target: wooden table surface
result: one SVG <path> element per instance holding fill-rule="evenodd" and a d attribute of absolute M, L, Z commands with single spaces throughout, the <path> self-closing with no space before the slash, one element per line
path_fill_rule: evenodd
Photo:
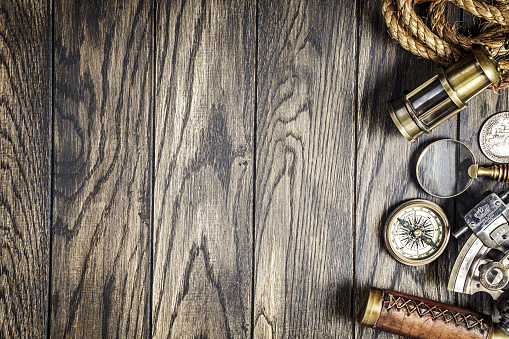
<path fill-rule="evenodd" d="M 464 239 L 452 239 L 444 255 L 425 267 L 410 267 L 397 263 L 386 251 L 381 233 L 389 212 L 403 201 L 415 198 L 432 199 L 445 209 L 455 229 L 460 224 L 457 208 L 468 205 L 487 188 L 499 192 L 505 187 L 482 180 L 457 199 L 433 199 L 419 188 L 414 175 L 416 156 L 430 141 L 445 137 L 456 138 L 470 146 L 481 163 L 490 163 L 479 150 L 477 139 L 481 124 L 489 115 L 508 108 L 508 90 L 486 92 L 470 102 L 470 108 L 411 145 L 398 132 L 388 114 L 385 103 L 433 76 L 438 65 L 414 56 L 391 40 L 381 16 L 381 1 L 334 1 L 202 0 L 174 1 L 128 0 L 120 1 L 0 0 L 0 338 L 142 338 L 397 338 L 356 325 L 355 318 L 366 286 L 373 285 L 490 312 L 492 302 L 487 297 L 454 295 L 446 289 L 448 277 Z M 448 14 L 453 23 L 472 19 L 452 6 Z"/>

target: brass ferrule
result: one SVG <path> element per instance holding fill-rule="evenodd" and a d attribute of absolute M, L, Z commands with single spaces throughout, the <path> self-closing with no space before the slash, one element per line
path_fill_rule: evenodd
<path fill-rule="evenodd" d="M 467 106 L 467 102 L 483 90 L 491 85 L 496 87 L 501 85 L 501 77 L 498 62 L 489 56 L 488 51 L 480 45 L 472 45 L 473 53 L 446 69 L 440 67 L 435 76 L 411 92 L 389 102 L 388 107 L 391 117 L 399 130 L 409 142 L 415 142 L 418 137 L 424 133 L 428 133 L 440 124 L 456 114 Z"/>
<path fill-rule="evenodd" d="M 479 164 L 474 164 L 469 167 L 468 171 L 468 175 L 472 178 L 485 177 L 502 182 L 509 183 L 509 164 L 494 165 L 489 167 L 484 167 L 477 165 Z"/>
<path fill-rule="evenodd" d="M 500 328 L 496 325 L 493 325 L 489 316 L 468 310 L 459 308 L 425 299 L 403 294 L 393 291 L 379 289 L 371 286 L 361 305 L 360 311 L 357 319 L 359 324 L 365 326 L 391 333 L 399 335 L 405 335 L 410 331 L 414 331 L 412 338 L 436 338 L 438 334 L 452 338 L 456 332 L 456 327 L 461 325 L 461 321 L 455 324 L 444 315 L 442 322 L 443 326 L 424 325 L 423 320 L 418 320 L 422 315 L 414 315 L 413 321 L 404 316 L 405 320 L 397 316 L 398 310 L 396 299 L 401 301 L 401 305 L 406 305 L 407 301 L 416 305 L 426 304 L 428 308 L 434 309 L 438 312 L 441 310 L 448 310 L 452 313 L 460 314 L 475 319 L 481 319 L 484 324 L 480 327 L 484 330 L 488 330 L 487 333 L 477 332 L 481 337 L 491 339 L 509 339 L 509 336 Z M 435 315 L 432 313 L 427 315 L 429 318 L 426 322 L 435 320 Z M 410 310 L 407 308 L 406 316 L 410 316 L 415 309 Z M 423 325 L 422 332 L 416 324 Z M 402 307 L 404 314 L 406 309 Z M 462 337 L 458 333 L 457 338 Z M 391 307 L 391 296 L 393 301 Z M 462 329 L 468 331 L 472 329 Z M 420 306 L 413 306 L 416 308 Z"/>
<path fill-rule="evenodd" d="M 375 326 L 380 316 L 382 310 L 384 290 L 373 287 L 370 287 L 368 293 L 365 297 L 361 305 L 357 320 L 360 325 L 371 327 Z"/>
<path fill-rule="evenodd" d="M 488 339 L 508 339 L 509 337 L 504 331 L 497 326 L 495 325 L 490 331 Z"/>

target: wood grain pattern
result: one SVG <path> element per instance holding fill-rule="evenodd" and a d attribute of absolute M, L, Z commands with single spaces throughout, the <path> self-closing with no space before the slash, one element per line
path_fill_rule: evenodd
<path fill-rule="evenodd" d="M 490 90 L 487 90 L 469 102 L 469 107 L 462 111 L 460 118 L 459 140 L 466 144 L 472 151 L 478 163 L 482 165 L 491 165 L 492 161 L 486 158 L 480 149 L 478 139 L 480 130 L 483 123 L 486 119 L 496 112 L 509 109 L 509 101 L 507 89 L 497 94 Z M 509 184 L 500 183 L 486 179 L 482 178 L 474 181 L 466 193 L 457 198 L 457 210 L 461 209 L 465 210 L 471 208 L 475 205 L 476 201 L 483 192 L 490 190 L 496 193 L 500 193 L 509 189 Z M 473 295 L 458 295 L 458 304 L 471 309 L 488 314 L 492 313 L 496 304 L 488 294 L 481 293 L 477 293 Z M 468 232 L 456 241 L 459 252 L 472 233 Z M 458 228 L 463 221 L 459 215 L 457 226 Z"/>
<path fill-rule="evenodd" d="M 249 0 L 223 1 L 194 1 L 161 2 L 157 8 L 156 67 L 154 233 L 153 338 L 189 338 L 244 338 L 250 336 L 251 306 L 253 153 L 255 18 L 256 4 Z"/>
<path fill-rule="evenodd" d="M 54 186 L 51 309 L 51 338 L 77 337 L 144 337 L 148 330 L 151 181 L 151 127 L 153 11 L 152 1 L 119 1 L 87 1 L 81 2 L 55 1 L 55 87 Z"/>
<path fill-rule="evenodd" d="M 457 209 L 470 205 L 483 190 L 505 191 L 509 185 L 479 180 L 463 195 L 454 199 L 433 199 L 419 188 L 415 177 L 415 162 L 422 149 L 432 141 L 445 137 L 458 138 L 470 146 L 481 164 L 491 164 L 479 150 L 477 138 L 483 121 L 494 112 L 509 109 L 508 89 L 498 94 L 487 91 L 471 102 L 470 107 L 412 145 L 400 135 L 389 116 L 385 103 L 433 76 L 438 65 L 411 55 L 390 39 L 381 16 L 381 0 L 359 2 L 314 0 L 175 0 L 54 1 L 0 0 L 0 338 L 22 337 L 287 338 L 302 337 L 391 338 L 395 336 L 356 326 L 354 320 L 362 295 L 369 284 L 490 313 L 492 300 L 485 296 L 455 296 L 445 289 L 454 260 L 467 237 L 451 241 L 445 253 L 435 262 L 424 267 L 407 267 L 396 262 L 384 248 L 382 230 L 387 216 L 401 202 L 418 197 L 433 200 L 445 208 L 454 229 L 461 223 Z M 449 22 L 473 20 L 449 6 Z"/>
<path fill-rule="evenodd" d="M 44 336 L 47 322 L 49 243 L 50 162 L 51 94 L 51 47 L 49 36 L 48 2 L 14 1 L 0 1 L 0 338 L 39 338 Z"/>
<path fill-rule="evenodd" d="M 355 149 L 354 138 L 356 102 L 356 21 L 355 6 L 352 2 L 334 1 L 260 1 L 259 9 L 258 100 L 257 123 L 254 284 L 254 338 L 334 337 L 343 338 L 351 336 L 351 287 L 353 275 L 353 246 L 354 160 Z"/>
<path fill-rule="evenodd" d="M 357 124 L 358 141 L 357 145 L 356 208 L 355 279 L 354 313 L 358 313 L 358 306 L 368 284 L 381 288 L 387 288 L 451 304 L 455 301 L 453 293 L 447 291 L 447 280 L 458 252 L 453 239 L 440 258 L 428 265 L 420 267 L 410 267 L 399 263 L 386 251 L 383 236 L 383 229 L 387 218 L 392 210 L 405 201 L 418 198 L 431 200 L 443 207 L 454 228 L 456 219 L 455 200 L 434 198 L 424 192 L 418 185 L 415 173 L 415 164 L 420 153 L 430 142 L 446 137 L 457 138 L 457 116 L 439 126 L 428 135 L 421 136 L 415 144 L 410 144 L 398 131 L 389 115 L 386 104 L 388 100 L 399 97 L 403 94 L 403 90 L 412 90 L 434 75 L 438 66 L 430 61 L 420 59 L 406 51 L 389 38 L 381 13 L 381 1 L 360 2 L 360 22 L 359 61 L 359 105 Z M 355 338 L 395 338 L 392 334 L 382 333 L 356 325 Z"/>
<path fill-rule="evenodd" d="M 459 140 L 466 144 L 472 150 L 477 162 L 481 165 L 493 165 L 492 161 L 485 157 L 480 148 L 479 143 L 479 133 L 485 120 L 497 112 L 509 110 L 509 89 L 503 89 L 497 93 L 492 90 L 487 89 L 469 102 L 467 108 L 459 115 Z M 475 181 L 464 195 L 458 197 L 457 202 L 458 210 L 471 208 L 482 193 L 488 190 L 499 193 L 509 190 L 509 185 L 482 178 Z M 485 313 L 490 314 L 496 304 L 488 294 L 478 293 L 472 296 L 466 295 L 459 295 L 459 304 Z M 465 25 L 473 30 L 479 26 L 480 22 L 472 17 L 469 13 L 465 12 L 464 17 Z M 457 244 L 460 250 L 472 232 L 468 232 L 467 234 L 458 239 Z"/>

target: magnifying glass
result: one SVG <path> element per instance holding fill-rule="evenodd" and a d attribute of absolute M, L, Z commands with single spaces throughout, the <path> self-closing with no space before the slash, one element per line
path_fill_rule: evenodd
<path fill-rule="evenodd" d="M 417 162 L 416 171 L 417 179 L 421 187 L 430 195 L 441 198 L 449 198 L 459 195 L 467 190 L 474 180 L 468 173 L 468 169 L 476 163 L 475 157 L 469 148 L 460 141 L 452 139 L 443 139 L 432 143 L 425 148 L 419 157 Z"/>
<path fill-rule="evenodd" d="M 416 170 L 417 179 L 421 187 L 430 195 L 441 198 L 449 198 L 459 195 L 467 190 L 475 178 L 484 177 L 503 182 L 509 183 L 509 164 L 504 164 L 494 165 L 490 167 L 483 167 L 478 165 L 472 152 L 467 146 L 458 140 L 450 139 L 443 139 L 432 143 L 426 147 L 418 158 Z"/>

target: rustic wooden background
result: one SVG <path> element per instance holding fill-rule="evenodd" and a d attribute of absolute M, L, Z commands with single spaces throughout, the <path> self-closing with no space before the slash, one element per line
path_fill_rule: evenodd
<path fill-rule="evenodd" d="M 74 1 L 0 0 L 0 338 L 148 337 L 193 338 L 293 338 L 297 337 L 342 338 L 396 338 L 354 324 L 361 297 L 368 285 L 390 288 L 490 313 L 490 298 L 461 296 L 445 291 L 450 270 L 465 238 L 451 241 L 445 254 L 432 264 L 419 268 L 403 266 L 392 259 L 384 248 L 381 232 L 387 215 L 397 204 L 412 198 L 431 198 L 416 186 L 414 171 L 416 156 L 430 141 L 445 137 L 458 138 L 472 147 L 480 163 L 489 163 L 479 150 L 476 136 L 483 120 L 494 112 L 508 109 L 508 91 L 485 93 L 472 101 L 469 108 L 411 146 L 397 131 L 386 110 L 386 102 L 433 76 L 437 65 L 411 55 L 390 39 L 381 16 L 381 1 L 155 0 Z M 503 186 L 481 181 L 457 199 L 432 199 L 445 208 L 455 228 L 459 224 L 456 208 L 468 204 L 485 189 L 502 190 Z M 452 22 L 474 23 L 473 18 L 451 6 L 448 14 Z"/>

